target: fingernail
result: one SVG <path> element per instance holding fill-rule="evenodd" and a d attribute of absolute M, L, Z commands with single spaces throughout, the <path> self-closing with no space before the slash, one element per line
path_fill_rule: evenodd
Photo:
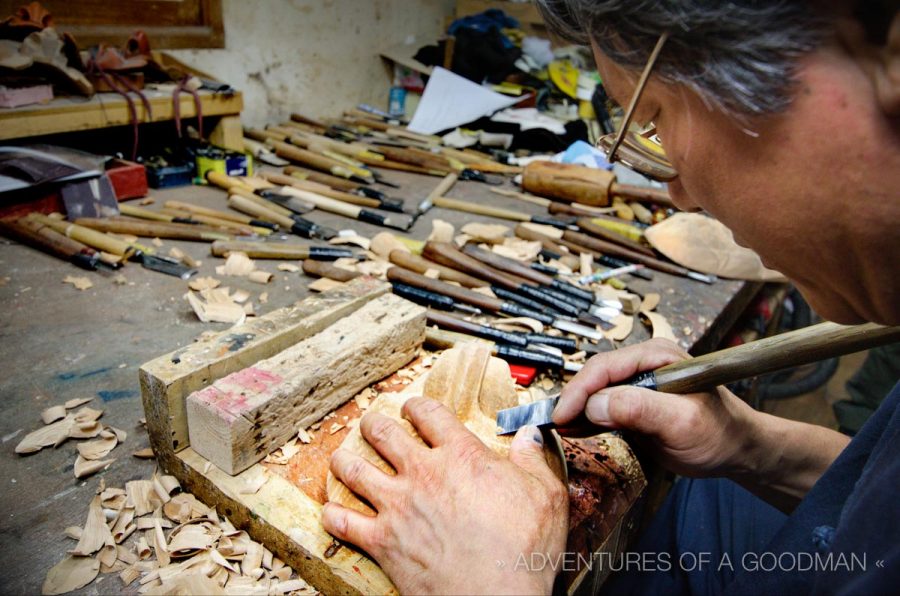
<path fill-rule="evenodd" d="M 585 412 L 586 417 L 592 422 L 596 424 L 602 424 L 610 422 L 608 409 L 609 399 L 609 394 L 603 390 L 591 396 L 586 403 Z"/>
<path fill-rule="evenodd" d="M 534 442 L 541 446 L 543 446 L 544 443 L 542 434 L 539 428 L 535 427 L 534 426 L 532 438 Z"/>

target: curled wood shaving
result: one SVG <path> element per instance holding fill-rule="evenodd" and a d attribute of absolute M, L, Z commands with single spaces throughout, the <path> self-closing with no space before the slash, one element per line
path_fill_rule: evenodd
<path fill-rule="evenodd" d="M 63 283 L 68 283 L 74 286 L 77 290 L 83 291 L 93 287 L 93 283 L 86 277 L 82 276 L 77 277 L 73 276 L 66 276 L 63 281 Z"/>
<path fill-rule="evenodd" d="M 65 417 L 66 415 L 66 409 L 64 405 L 58 405 L 47 408 L 41 412 L 41 417 L 44 424 L 51 424 Z"/>
<path fill-rule="evenodd" d="M 503 244 L 492 245 L 491 250 L 497 254 L 523 262 L 532 262 L 537 258 L 542 248 L 541 242 L 527 241 L 517 237 L 509 237 L 504 239 Z"/>
<path fill-rule="evenodd" d="M 535 333 L 543 333 L 544 329 L 544 325 L 540 321 L 527 317 L 510 317 L 512 318 L 498 319 L 493 326 L 506 331 L 520 331 L 524 330 Z"/>
<path fill-rule="evenodd" d="M 344 285 L 344 282 L 337 281 L 332 279 L 322 277 L 317 279 L 309 284 L 307 287 L 312 291 L 319 292 L 324 292 Z"/>
<path fill-rule="evenodd" d="M 383 260 L 387 260 L 389 255 L 392 250 L 401 250 L 405 252 L 410 252 L 410 249 L 393 234 L 389 232 L 381 232 L 372 238 L 369 250 Z"/>
<path fill-rule="evenodd" d="M 443 242 L 452 242 L 454 237 L 455 231 L 454 226 L 450 223 L 440 219 L 436 219 L 432 221 L 432 230 L 427 239 L 428 241 Z"/>
<path fill-rule="evenodd" d="M 45 447 L 58 445 L 69 438 L 71 429 L 75 424 L 74 416 L 69 415 L 58 421 L 43 427 L 26 435 L 18 444 L 15 449 L 16 453 L 22 455 L 32 453 L 39 451 Z"/>
<path fill-rule="evenodd" d="M 106 544 L 113 540 L 102 509 L 100 496 L 96 495 L 92 500 L 90 504 L 87 519 L 80 539 L 77 545 L 69 554 L 80 556 L 89 556 L 96 552 Z"/>
<path fill-rule="evenodd" d="M 660 302 L 661 298 L 660 294 L 656 293 L 646 293 L 644 297 L 639 310 L 646 312 L 650 312 L 656 309 L 656 308 Z"/>
<path fill-rule="evenodd" d="M 216 269 L 217 274 L 231 276 L 248 276 L 256 267 L 255 262 L 249 258 L 247 254 L 239 251 L 229 253 L 224 266 L 218 267 Z"/>
<path fill-rule="evenodd" d="M 64 594 L 81 588 L 89 584 L 98 576 L 100 569 L 100 561 L 95 557 L 68 556 L 49 570 L 42 587 L 42 594 L 51 595 Z"/>
<path fill-rule="evenodd" d="M 151 459 L 156 458 L 152 448 L 148 447 L 132 453 L 133 456 L 140 459 Z"/>
<path fill-rule="evenodd" d="M 364 274 L 379 278 L 380 279 L 384 279 L 387 271 L 392 265 L 388 261 L 372 260 L 370 261 L 364 261 L 357 264 L 356 270 Z"/>
<path fill-rule="evenodd" d="M 277 265 L 277 268 L 279 271 L 295 273 L 301 270 L 299 266 L 289 263 L 282 263 Z"/>
<path fill-rule="evenodd" d="M 188 284 L 192 290 L 199 291 L 218 288 L 222 282 L 216 278 L 210 277 L 199 277 L 191 280 Z"/>
<path fill-rule="evenodd" d="M 76 478 L 83 478 L 89 476 L 106 468 L 114 461 L 114 459 L 104 460 L 89 460 L 84 458 L 79 454 L 76 458 L 74 466 L 74 474 Z"/>
<path fill-rule="evenodd" d="M 99 460 L 106 456 L 118 444 L 118 440 L 115 434 L 108 431 L 102 431 L 98 440 L 81 442 L 76 446 L 79 454 L 84 460 Z"/>
<path fill-rule="evenodd" d="M 80 540 L 83 532 L 82 528 L 78 526 L 70 526 L 64 529 L 64 533 L 67 537 L 76 540 Z"/>
<path fill-rule="evenodd" d="M 677 340 L 670 325 L 665 317 L 655 312 L 643 312 L 639 313 L 643 322 L 648 323 L 652 326 L 652 337 L 655 339 L 660 338 L 669 339 L 677 342 Z"/>
<path fill-rule="evenodd" d="M 505 225 L 499 224 L 491 224 L 477 223 L 473 222 L 463 226 L 461 230 L 464 234 L 470 236 L 472 241 L 479 242 L 484 242 L 490 244 L 503 244 L 506 237 L 511 235 L 511 228 Z"/>
<path fill-rule="evenodd" d="M 248 273 L 248 276 L 247 276 L 250 281 L 261 284 L 267 284 L 274 278 L 272 273 L 259 270 Z"/>
<path fill-rule="evenodd" d="M 297 438 L 293 438 L 270 454 L 263 460 L 267 463 L 270 463 L 282 465 L 288 464 L 292 457 L 300 451 L 300 448 L 297 444 Z"/>
<path fill-rule="evenodd" d="M 89 402 L 93 400 L 93 397 L 88 397 L 84 398 L 77 398 L 71 399 L 65 402 L 64 406 L 67 410 L 76 408 Z"/>
<path fill-rule="evenodd" d="M 349 244 L 357 246 L 365 250 L 370 250 L 372 241 L 367 238 L 355 234 L 345 236 L 339 235 L 329 240 L 329 244 L 336 245 L 344 245 Z"/>
<path fill-rule="evenodd" d="M 630 335 L 633 329 L 634 321 L 634 317 L 630 315 L 621 314 L 613 320 L 614 327 L 611 329 L 604 332 L 604 333 L 609 340 L 616 341 L 622 341 Z"/>

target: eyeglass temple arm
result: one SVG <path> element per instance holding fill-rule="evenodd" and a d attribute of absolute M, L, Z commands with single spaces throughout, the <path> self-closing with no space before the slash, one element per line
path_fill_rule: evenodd
<path fill-rule="evenodd" d="M 668 32 L 664 32 L 658 40 L 652 52 L 638 82 L 636 90 L 627 109 L 623 122 L 613 144 L 610 149 L 607 155 L 607 160 L 611 165 L 615 160 L 615 155 L 624 138 L 628 130 L 633 117 L 635 108 L 642 94 L 660 52 L 669 36 Z"/>

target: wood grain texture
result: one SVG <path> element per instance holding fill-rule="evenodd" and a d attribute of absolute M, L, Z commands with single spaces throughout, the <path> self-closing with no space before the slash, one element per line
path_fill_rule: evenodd
<path fill-rule="evenodd" d="M 311 337 L 270 358 L 227 376 L 186 398 L 190 443 L 196 451 L 230 474 L 239 473 L 266 456 L 294 436 L 299 428 L 305 428 L 339 406 L 369 384 L 389 375 L 411 360 L 424 339 L 426 309 L 393 295 L 386 295 L 377 298 Z"/>
<path fill-rule="evenodd" d="M 199 341 L 144 364 L 139 372 L 143 402 L 151 444 L 158 456 L 179 451 L 189 445 L 185 400 L 188 395 L 231 373 L 249 366 L 262 359 L 270 357 L 324 329 L 371 300 L 390 291 L 390 285 L 367 276 L 351 282 L 339 289 L 308 298 L 294 306 L 277 310 L 213 337 Z"/>

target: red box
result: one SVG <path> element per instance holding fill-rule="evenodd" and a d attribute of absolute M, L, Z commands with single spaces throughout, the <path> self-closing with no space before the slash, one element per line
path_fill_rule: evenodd
<path fill-rule="evenodd" d="M 106 173 L 111 183 L 117 199 L 119 201 L 142 197 L 148 195 L 148 185 L 145 167 L 141 164 L 121 159 L 114 159 L 107 164 Z"/>

